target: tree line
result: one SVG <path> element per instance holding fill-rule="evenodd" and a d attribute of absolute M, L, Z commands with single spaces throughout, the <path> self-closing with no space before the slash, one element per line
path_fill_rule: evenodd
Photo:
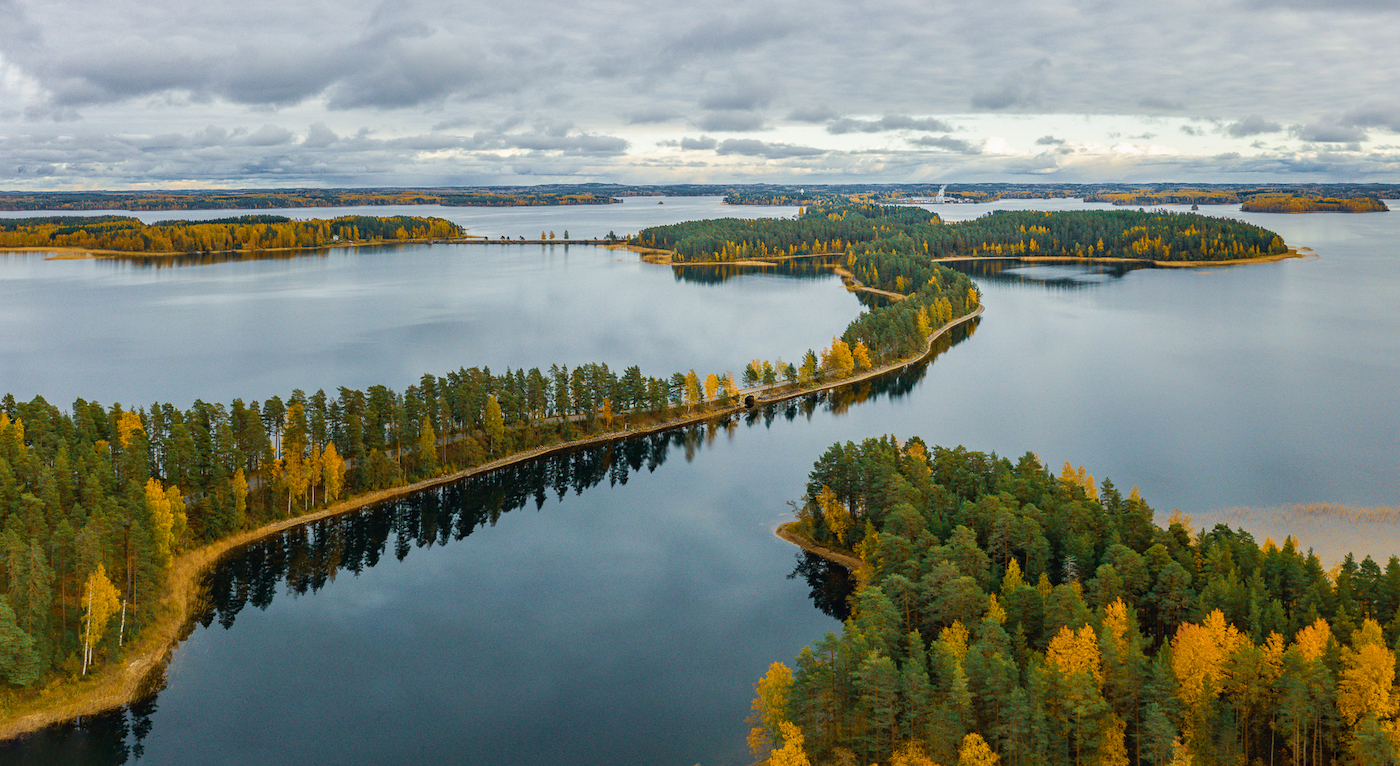
<path fill-rule="evenodd" d="M 444 219 L 407 216 L 372 217 L 354 216 L 298 221 L 276 215 L 250 215 L 238 217 L 200 221 L 171 220 L 148 225 L 135 218 L 123 216 L 65 217 L 0 219 L 0 247 L 21 248 L 73 248 L 140 253 L 200 253 L 320 247 L 341 244 L 460 238 L 466 233 L 460 226 Z"/>
<path fill-rule="evenodd" d="M 795 525 L 801 535 L 862 562 L 843 629 L 802 650 L 792 668 L 777 662 L 757 685 L 750 743 L 772 763 L 1068 765 L 1326 763 L 1347 761 L 1368 766 L 1395 763 L 1400 735 L 1394 653 L 1400 643 L 1400 558 L 1355 560 L 1351 554 L 1331 570 L 1290 536 L 1281 544 L 1223 525 L 1197 530 L 1177 511 L 1164 529 L 1135 487 L 1127 494 L 1067 462 L 1057 477 L 1031 452 L 1016 460 L 889 437 L 831 446 L 813 466 Z"/>
<path fill-rule="evenodd" d="M 635 244 L 674 251 L 679 262 L 717 262 L 837 253 L 860 255 L 873 252 L 931 259 L 962 256 L 1009 257 L 1046 256 L 1076 258 L 1104 257 L 1170 261 L 1225 260 L 1286 253 L 1288 248 L 1276 233 L 1241 221 L 1189 213 L 1104 210 L 1047 212 L 999 210 L 969 221 L 949 224 L 920 207 L 846 204 L 835 206 L 806 208 L 797 219 L 724 219 L 690 222 L 644 229 L 633 240 Z"/>

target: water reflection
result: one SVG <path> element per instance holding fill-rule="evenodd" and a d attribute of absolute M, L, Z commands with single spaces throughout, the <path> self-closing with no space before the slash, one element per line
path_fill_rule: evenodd
<path fill-rule="evenodd" d="M 502 515 L 532 506 L 541 511 L 551 496 L 558 499 L 604 484 L 619 485 L 656 470 L 677 454 L 689 461 L 723 434 L 730 437 L 742 427 L 770 429 L 776 421 L 843 413 L 855 404 L 885 396 L 896 398 L 908 395 L 927 373 L 929 360 L 861 384 L 756 408 L 712 422 L 580 448 L 508 467 L 336 517 L 311 522 L 254 543 L 233 554 L 205 576 L 192 620 L 184 627 L 184 638 L 201 629 L 232 629 L 246 609 L 267 610 L 279 595 L 298 597 L 317 593 L 346 571 L 356 575 L 391 560 L 403 561 L 417 550 L 448 545 L 497 524 Z M 166 679 L 158 673 L 147 696 L 135 704 L 105 714 L 79 719 L 0 745 L 0 763 L 39 764 L 119 764 L 140 761 Z M 822 612 L 842 620 L 848 613 L 849 576 L 839 567 L 801 557 L 793 578 L 801 576 L 808 584 L 814 605 Z M 971 322 L 938 341 L 932 360 L 972 334 Z"/>
<path fill-rule="evenodd" d="M 779 261 L 771 265 L 759 266 L 732 263 L 694 264 L 672 267 L 676 281 L 703 284 L 718 284 L 742 276 L 757 274 L 773 274 L 799 278 L 816 278 L 829 276 L 834 268 L 844 261 L 844 256 L 796 258 Z"/>
<path fill-rule="evenodd" d="M 844 622 L 850 616 L 851 608 L 849 598 L 855 590 L 855 579 L 847 569 L 806 551 L 798 553 L 796 567 L 792 573 L 788 575 L 789 579 L 803 578 L 810 588 L 809 596 L 818 609 L 829 616 Z"/>
<path fill-rule="evenodd" d="M 987 260 L 951 262 L 947 265 L 976 279 L 1007 284 L 1033 285 L 1063 290 L 1078 290 L 1101 283 L 1120 279 L 1130 272 L 1151 266 L 1140 264 L 1121 263 L 1099 264 L 1060 264 L 1028 263 L 1013 259 Z"/>

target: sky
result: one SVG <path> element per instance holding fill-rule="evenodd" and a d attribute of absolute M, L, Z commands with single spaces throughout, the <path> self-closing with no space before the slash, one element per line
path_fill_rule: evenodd
<path fill-rule="evenodd" d="M 713 0 L 705 3 L 644 0 L 482 2 L 478 0 L 239 0 L 0 0 L 0 190 L 454 186 L 603 182 L 607 183 L 1288 182 L 1400 182 L 1400 68 L 1394 64 L 1400 5 L 1392 0 L 1102 0 L 906 0 Z"/>

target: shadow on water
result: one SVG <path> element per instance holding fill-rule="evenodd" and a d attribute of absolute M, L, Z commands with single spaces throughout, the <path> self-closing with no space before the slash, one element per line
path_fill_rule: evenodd
<path fill-rule="evenodd" d="M 1149 265 L 1121 263 L 1097 264 L 1024 262 L 1013 259 L 951 262 L 945 265 L 980 280 L 1006 284 L 1029 285 L 1066 290 L 1080 290 L 1105 282 L 1120 279 L 1136 269 L 1153 268 Z"/>
<path fill-rule="evenodd" d="M 203 577 L 197 609 L 182 631 L 183 638 L 217 624 L 227 631 L 248 606 L 265 611 L 280 593 L 294 597 L 313 594 L 335 581 L 342 570 L 357 574 L 390 560 L 403 561 L 416 549 L 444 546 L 495 525 L 503 514 L 531 506 L 540 511 L 551 496 L 560 499 L 602 484 L 623 484 L 643 473 L 652 473 L 677 453 L 688 462 L 724 432 L 732 435 L 740 426 L 772 428 L 774 421 L 813 417 L 819 412 L 840 416 L 853 405 L 882 397 L 898 398 L 907 395 L 922 381 L 932 360 L 971 335 L 977 320 L 936 341 L 934 354 L 926 360 L 864 383 L 760 407 L 717 420 L 543 457 L 342 515 L 307 523 L 261 540 L 232 553 Z M 122 764 L 140 760 L 165 679 L 163 672 L 152 679 L 151 693 L 134 704 L 106 713 L 67 722 L 0 745 L 0 764 Z M 790 579 L 804 578 L 815 606 L 828 615 L 843 620 L 849 613 L 847 598 L 854 584 L 845 569 L 804 553 Z"/>
<path fill-rule="evenodd" d="M 673 268 L 675 281 L 703 284 L 718 284 L 742 276 L 758 274 L 777 275 L 793 278 L 812 278 L 829 277 L 832 273 L 832 268 L 840 263 L 845 257 L 819 257 L 815 258 L 797 258 L 781 261 L 769 266 L 756 266 L 726 263 L 678 266 Z"/>

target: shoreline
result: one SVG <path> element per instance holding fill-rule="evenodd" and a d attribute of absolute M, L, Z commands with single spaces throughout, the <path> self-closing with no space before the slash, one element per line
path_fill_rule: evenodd
<path fill-rule="evenodd" d="M 153 619 L 120 662 L 109 663 L 84 680 L 71 684 L 60 682 L 40 692 L 31 704 L 21 706 L 26 711 L 0 723 L 0 740 L 10 740 L 78 717 L 105 712 L 134 702 L 156 688 L 176 648 L 184 640 L 202 576 L 224 558 L 242 548 L 295 527 L 348 513 L 435 487 L 554 454 L 716 420 L 749 410 L 744 401 L 749 395 L 754 398 L 753 407 L 777 403 L 868 381 L 926 359 L 932 353 L 936 339 L 981 315 L 986 308 L 980 303 L 973 312 L 957 317 L 930 334 L 922 353 L 812 388 L 784 388 L 774 395 L 763 396 L 763 389 L 742 389 L 736 404 L 696 412 L 638 428 L 627 428 L 519 452 L 476 466 L 347 499 L 304 515 L 280 520 L 221 539 L 175 557 Z"/>
<path fill-rule="evenodd" d="M 845 568 L 854 576 L 864 568 L 864 563 L 856 558 L 818 545 L 809 538 L 795 531 L 796 521 L 782 523 L 774 532 L 780 538 L 796 546 L 805 551 Z"/>

